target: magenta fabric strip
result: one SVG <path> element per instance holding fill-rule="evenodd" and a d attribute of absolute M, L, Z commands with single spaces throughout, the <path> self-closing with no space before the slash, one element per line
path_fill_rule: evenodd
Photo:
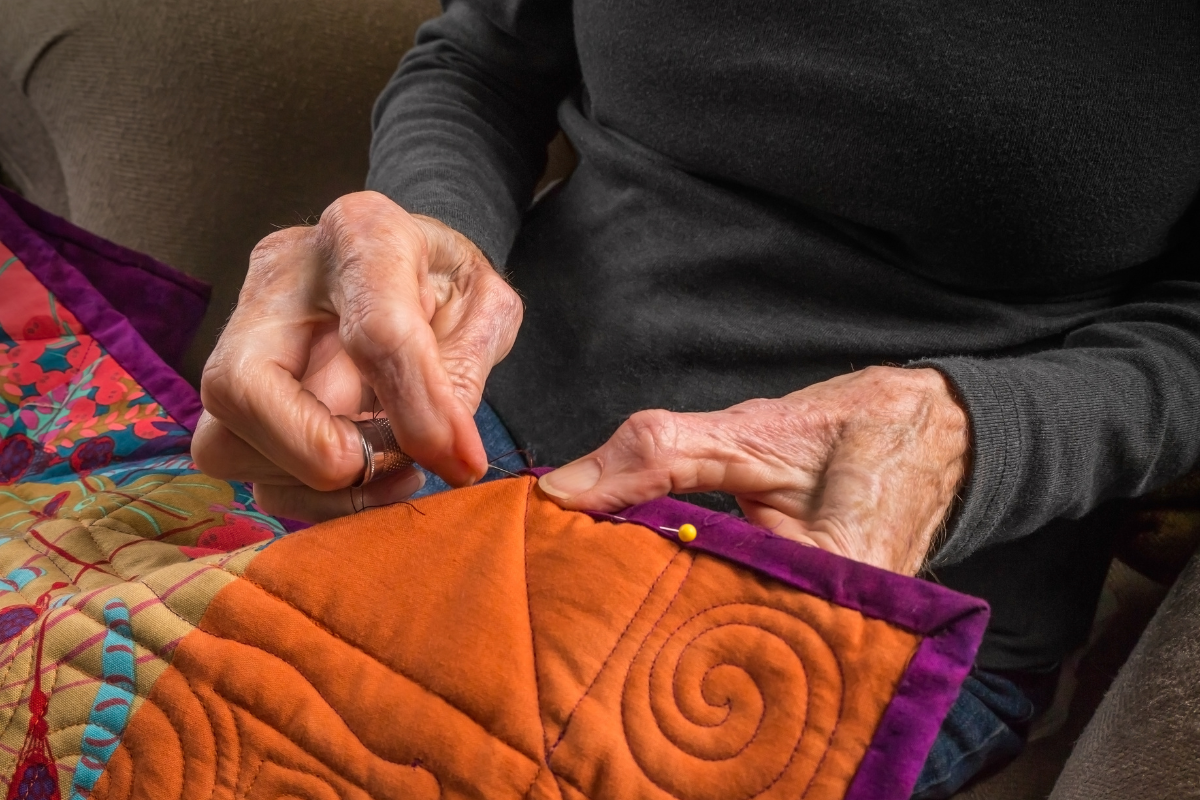
<path fill-rule="evenodd" d="M 0 197 L 16 214 L 66 261 L 78 270 L 115 309 L 124 316 L 147 343 L 173 368 L 178 367 L 206 311 L 211 291 L 208 285 L 138 252 L 116 245 L 49 213 L 0 187 Z"/>
<path fill-rule="evenodd" d="M 897 687 L 847 793 L 844 800 L 908 800 L 910 796 L 947 713 L 959 694 L 962 682 L 967 676 L 987 624 L 987 614 L 976 613 L 948 623 L 945 628 L 925 638 Z"/>
<path fill-rule="evenodd" d="M 733 561 L 813 595 L 924 636 L 879 725 L 845 800 L 904 800 L 908 798 L 944 718 L 970 668 L 987 623 L 988 607 L 984 602 L 931 583 L 887 572 L 784 539 L 744 521 L 666 497 L 611 514 L 591 513 L 597 519 L 637 523 L 678 542 L 673 530 L 688 522 L 697 527 L 697 539 L 682 546 Z M 165 361 L 181 357 L 205 307 L 207 287 L 148 258 L 99 239 L 0 189 L 0 239 L 174 419 L 193 431 L 201 410 L 198 393 Z M 158 344 L 157 351 L 147 343 L 147 337 Z"/>
<path fill-rule="evenodd" d="M 677 535 L 669 530 L 690 522 L 698 530 L 696 539 L 682 547 L 708 553 L 750 568 L 806 592 L 925 637 L 898 686 L 844 800 L 908 800 L 943 721 L 971 667 L 987 625 L 989 610 L 986 602 L 922 580 L 899 575 L 786 539 L 735 517 L 664 497 L 612 514 L 588 512 L 594 519 L 637 523 L 678 542 Z M 527 471 L 536 477 L 551 471 L 547 467 Z"/>
<path fill-rule="evenodd" d="M 193 431 L 202 409 L 199 395 L 147 342 L 126 317 L 96 289 L 85 275 L 64 258 L 38 229 L 29 223 L 18 207 L 38 222 L 52 221 L 51 227 L 66 226 L 77 232 L 74 227 L 40 211 L 8 192 L 0 190 L 0 239 L 38 280 L 84 325 L 87 330 L 130 375 L 181 425 Z M 132 307 L 146 306 L 138 313 L 143 317 L 159 316 L 168 323 L 189 311 L 192 301 L 180 298 L 196 296 L 189 289 L 184 294 L 152 293 L 144 289 L 143 280 L 136 277 L 121 287 L 121 294 Z M 164 275 L 134 267 L 141 274 L 164 281 Z M 155 302 L 171 304 L 166 306 L 154 306 Z M 88 235 L 94 244 L 100 240 Z M 109 244 L 104 250 L 117 247 Z"/>

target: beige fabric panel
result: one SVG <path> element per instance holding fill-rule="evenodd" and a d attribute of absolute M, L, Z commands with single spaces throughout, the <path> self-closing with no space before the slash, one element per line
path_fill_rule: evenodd
<path fill-rule="evenodd" d="M 7 0 L 0 0 L 0 162 L 29 198 L 103 236 L 148 253 L 214 284 L 214 299 L 200 336 L 188 359 L 187 376 L 194 381 L 235 299 L 252 245 L 276 227 L 312 220 L 335 196 L 361 188 L 366 173 L 371 107 L 423 20 L 439 12 L 435 0 Z"/>
<path fill-rule="evenodd" d="M 1200 798 L 1200 610 L 1200 553 L 1187 564 L 1077 743 L 1051 795 L 1051 800 L 1128 800 L 1135 798 L 1182 800 Z"/>
<path fill-rule="evenodd" d="M 0 77 L 0 163 L 9 178 L 35 203 L 60 216 L 70 216 L 64 177 L 53 144 L 45 127 L 41 122 L 27 97 L 10 81 Z"/>

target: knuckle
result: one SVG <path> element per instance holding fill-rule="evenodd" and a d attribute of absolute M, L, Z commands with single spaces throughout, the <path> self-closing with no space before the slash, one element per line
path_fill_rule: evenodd
<path fill-rule="evenodd" d="M 279 256 L 290 249 L 309 235 L 309 229 L 302 227 L 291 227 L 275 231 L 262 239 L 255 245 L 251 252 L 249 262 L 249 275 L 256 276 L 274 271 L 273 267 Z"/>
<path fill-rule="evenodd" d="M 370 190 L 347 193 L 340 196 L 331 202 L 322 216 L 322 222 L 328 214 L 332 223 L 342 222 L 376 213 L 383 209 L 395 209 L 400 208 L 383 194 Z"/>
<path fill-rule="evenodd" d="M 276 231 L 259 241 L 251 251 L 246 276 L 239 293 L 234 317 L 258 303 L 270 303 L 279 293 L 279 284 L 294 280 L 297 270 L 297 260 L 303 261 L 303 252 L 312 246 L 311 229 L 304 227 L 294 227 Z"/>
<path fill-rule="evenodd" d="M 271 257 L 280 250 L 289 247 L 299 238 L 307 234 L 307 228 L 296 226 L 278 229 L 262 238 L 254 247 L 251 252 L 251 261 L 253 262 Z"/>
<path fill-rule="evenodd" d="M 524 303 L 518 294 L 499 275 L 483 283 L 478 290 L 479 300 L 474 311 L 487 321 L 492 339 L 501 339 L 515 335 L 521 324 L 524 313 Z"/>
<path fill-rule="evenodd" d="M 340 332 L 346 352 L 357 362 L 364 359 L 371 361 L 386 357 L 406 348 L 416 338 L 419 326 L 427 324 L 408 313 L 380 305 L 371 295 L 363 294 L 347 301 L 340 322 Z"/>
<path fill-rule="evenodd" d="M 200 391 L 201 401 L 203 408 L 219 420 L 227 416 L 227 409 L 232 393 L 231 381 L 224 359 L 217 359 L 214 353 L 214 358 L 210 359 L 202 373 Z"/>
<path fill-rule="evenodd" d="M 341 195 L 330 203 L 322 214 L 319 223 L 321 227 L 336 228 L 355 225 L 365 216 L 377 211 L 379 206 L 379 200 L 383 197 L 376 192 L 365 191 Z"/>
<path fill-rule="evenodd" d="M 494 313 L 506 319 L 512 319 L 518 322 L 522 319 L 524 311 L 524 303 L 518 293 L 500 276 L 492 272 L 492 278 L 486 286 L 487 300 L 494 310 Z"/>
<path fill-rule="evenodd" d="M 205 366 L 201 381 L 201 401 L 204 408 L 217 420 L 225 420 L 241 414 L 246 403 L 246 395 L 256 384 L 257 366 L 245 351 L 232 353 L 227 350 L 213 356 Z"/>
<path fill-rule="evenodd" d="M 327 250 L 343 250 L 361 233 L 365 221 L 363 204 L 348 196 L 342 196 L 333 201 L 322 214 L 317 226 L 318 238 Z"/>
<path fill-rule="evenodd" d="M 677 414 L 661 409 L 650 409 L 637 412 L 630 417 L 622 427 L 622 441 L 635 457 L 646 467 L 667 467 L 674 461 L 678 453 L 679 425 Z"/>
<path fill-rule="evenodd" d="M 348 207 L 346 195 L 336 199 L 323 211 L 316 227 L 316 234 L 320 249 L 324 252 L 331 252 L 345 237 L 345 230 L 354 223 L 356 216 L 352 207 Z"/>
<path fill-rule="evenodd" d="M 322 214 L 315 233 L 319 248 L 333 269 L 340 273 L 356 274 L 374 265 L 368 254 L 380 246 L 392 255 L 391 260 L 404 260 L 413 259 L 422 264 L 428 261 L 429 245 L 422 229 L 407 212 L 384 195 L 371 191 L 364 191 L 341 196 L 332 202 Z"/>
<path fill-rule="evenodd" d="M 345 488 L 351 483 L 363 467 L 363 458 L 361 452 L 348 453 L 346 444 L 340 437 L 315 435 L 309 438 L 311 445 L 309 451 L 310 458 L 306 460 L 306 473 L 302 478 L 305 484 L 316 491 L 329 492 Z"/>

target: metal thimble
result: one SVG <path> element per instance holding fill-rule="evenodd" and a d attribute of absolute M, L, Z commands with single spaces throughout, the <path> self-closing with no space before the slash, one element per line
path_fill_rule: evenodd
<path fill-rule="evenodd" d="M 384 416 L 354 422 L 360 435 L 365 463 L 363 475 L 359 482 L 355 484 L 355 489 L 381 479 L 413 465 L 414 461 L 411 457 L 402 451 L 395 437 L 389 420 Z"/>

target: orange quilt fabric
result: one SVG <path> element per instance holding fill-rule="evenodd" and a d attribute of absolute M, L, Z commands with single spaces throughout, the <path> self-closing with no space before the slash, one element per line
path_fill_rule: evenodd
<path fill-rule="evenodd" d="M 247 797 L 364 798 L 800 798 L 838 800 L 844 796 L 921 637 L 653 534 L 640 525 L 602 522 L 556 507 L 525 477 L 510 479 L 332 522 L 276 541 L 217 593 L 133 720 L 93 794 L 94 799 Z"/>
<path fill-rule="evenodd" d="M 0 794 L 7 800 L 104 800 L 421 798 L 905 800 L 971 664 L 986 623 L 987 605 L 925 582 L 894 575 L 779 538 L 734 518 L 663 498 L 615 516 L 564 511 L 540 494 L 533 477 L 513 477 L 296 531 L 254 507 L 249 487 L 200 475 L 187 454 L 200 399 L 168 364 L 185 349 L 187 326 L 201 318 L 203 291 L 161 264 L 94 238 L 0 190 Z M 686 545 L 675 534 L 687 522 L 698 532 Z"/>

